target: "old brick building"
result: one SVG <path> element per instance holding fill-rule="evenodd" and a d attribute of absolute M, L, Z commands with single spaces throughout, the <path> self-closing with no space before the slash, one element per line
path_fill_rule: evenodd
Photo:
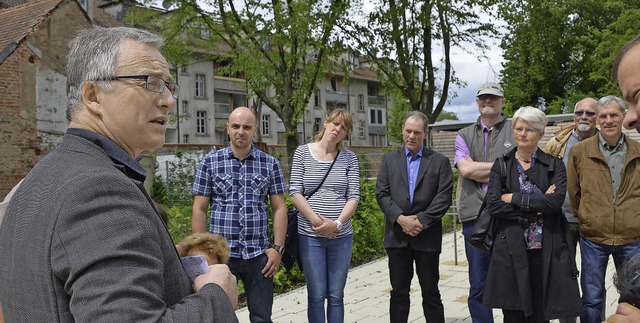
<path fill-rule="evenodd" d="M 66 103 L 66 86 L 65 63 L 69 40 L 79 28 L 91 27 L 90 19 L 75 0 L 38 0 L 0 10 L 0 79 L 0 200 L 4 197 L 13 186 L 43 157 L 58 143 L 67 126 L 65 115 Z"/>

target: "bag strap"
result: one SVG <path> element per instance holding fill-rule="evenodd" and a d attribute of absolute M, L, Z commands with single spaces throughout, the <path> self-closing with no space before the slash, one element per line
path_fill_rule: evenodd
<path fill-rule="evenodd" d="M 507 171 L 506 162 L 504 156 L 501 156 L 498 158 L 501 171 L 501 175 L 506 187 L 506 190 L 510 192 L 511 191 L 509 185 L 509 175 Z"/>
<path fill-rule="evenodd" d="M 312 195 L 316 193 L 323 184 L 331 171 L 340 153 L 340 151 L 338 150 L 336 155 L 327 172 L 324 176 L 322 180 L 318 186 L 307 196 L 304 197 L 307 199 L 309 199 Z"/>

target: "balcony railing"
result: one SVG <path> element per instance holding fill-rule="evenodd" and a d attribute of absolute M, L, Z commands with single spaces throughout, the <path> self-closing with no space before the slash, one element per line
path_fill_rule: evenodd
<path fill-rule="evenodd" d="M 325 101 L 327 102 L 331 102 L 347 104 L 348 102 L 348 94 L 343 92 L 339 92 L 330 90 L 326 90 L 325 93 Z"/>
<path fill-rule="evenodd" d="M 220 91 L 234 93 L 243 94 L 247 93 L 246 85 L 245 81 L 241 79 L 233 78 L 218 76 L 214 76 L 214 86 L 215 90 Z"/>
<path fill-rule="evenodd" d="M 368 96 L 368 105 L 371 106 L 386 107 L 386 97 L 380 96 Z"/>

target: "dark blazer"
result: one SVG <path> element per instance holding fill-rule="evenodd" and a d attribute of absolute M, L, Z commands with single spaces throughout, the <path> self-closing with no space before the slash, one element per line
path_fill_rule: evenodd
<path fill-rule="evenodd" d="M 198 293 L 194 293 L 182 266 L 172 240 L 161 219 L 150 202 L 142 183 L 130 177 L 123 166 L 113 162 L 103 149 L 88 140 L 72 135 L 65 135 L 59 147 L 39 162 L 25 178 L 9 204 L 0 232 L 0 298 L 6 322 L 238 322 L 231 304 L 222 287 L 208 283 Z"/>
<path fill-rule="evenodd" d="M 553 157 L 538 149 L 535 162 L 525 173 L 536 186 L 544 193 L 552 183 L 557 186 L 553 194 L 538 194 L 521 193 L 514 149 L 505 155 L 506 169 L 509 175 L 502 176 L 500 166 L 496 161 L 491 169 L 489 186 L 486 197 L 490 215 L 499 219 L 498 232 L 492 251 L 489 270 L 486 278 L 483 304 L 489 307 L 523 311 L 528 316 L 533 313 L 533 303 L 527 252 L 524 236 L 525 225 L 518 222 L 521 218 L 537 216 L 540 211 L 544 217 L 542 242 L 543 272 L 543 319 L 548 320 L 558 318 L 579 316 L 581 312 L 581 303 L 577 279 L 578 274 L 575 263 L 575 256 L 568 247 L 567 238 L 567 221 L 561 210 L 566 191 L 566 174 L 564 164 L 559 158 Z M 512 203 L 503 202 L 500 197 L 507 186 L 512 194 Z M 504 178 L 508 178 L 509 183 L 502 182 Z"/>
<path fill-rule="evenodd" d="M 384 244 L 385 248 L 400 248 L 408 246 L 416 250 L 437 252 L 441 252 L 442 232 L 442 226 L 441 219 L 452 204 L 452 198 L 453 176 L 449 161 L 444 155 L 425 148 L 421 159 L 415 187 L 413 203 L 410 202 L 408 186 L 408 173 L 406 165 L 405 147 L 402 147 L 383 156 L 376 183 L 376 197 L 379 205 L 386 217 Z M 396 221 L 400 215 L 416 215 L 425 229 L 415 237 L 411 237 L 403 232 L 401 227 Z"/>

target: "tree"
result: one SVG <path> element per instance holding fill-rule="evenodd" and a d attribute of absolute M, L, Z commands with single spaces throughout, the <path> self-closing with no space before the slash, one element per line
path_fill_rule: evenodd
<path fill-rule="evenodd" d="M 599 42 L 593 54 L 593 61 L 596 68 L 589 73 L 588 81 L 598 85 L 597 91 L 597 95 L 601 97 L 612 94 L 620 96 L 621 94 L 618 84 L 614 81 L 616 76 L 611 75 L 612 66 L 618 51 L 621 47 L 640 33 L 640 27 L 637 23 L 640 19 L 640 9 L 630 9 L 622 13 L 617 20 L 608 26 L 602 33 L 602 41 Z"/>
<path fill-rule="evenodd" d="M 455 112 L 445 111 L 443 110 L 438 116 L 437 120 L 435 121 L 450 120 L 459 120 L 457 115 Z"/>
<path fill-rule="evenodd" d="M 397 91 L 412 110 L 419 110 L 425 113 L 431 122 L 435 122 L 448 99 L 455 94 L 450 89 L 450 84 L 465 85 L 456 76 L 451 64 L 451 48 L 456 47 L 469 51 L 473 49 L 485 50 L 486 46 L 482 38 L 496 32 L 492 23 L 484 23 L 478 13 L 485 12 L 494 4 L 494 0 L 456 0 L 452 1 L 436 0 L 384 0 L 376 4 L 372 12 L 361 23 L 357 18 L 340 26 L 343 32 L 348 36 L 347 40 L 355 51 L 364 55 L 371 63 L 389 93 Z"/>
<path fill-rule="evenodd" d="M 331 67 L 328 57 L 341 51 L 334 39 L 334 27 L 348 11 L 348 2 L 343 1 L 295 0 L 280 1 L 246 0 L 239 8 L 234 0 L 214 0 L 209 4 L 212 9 L 204 9 L 201 2 L 190 0 L 167 0 L 164 5 L 174 4 L 178 8 L 161 17 L 160 30 L 171 45 L 166 51 L 168 58 L 174 62 L 184 61 L 185 55 L 205 57 L 225 63 L 220 70 L 231 75 L 241 75 L 246 81 L 251 92 L 263 103 L 273 110 L 283 122 L 288 155 L 292 156 L 297 146 L 297 126 L 317 85 Z M 183 36 L 205 31 L 208 36 L 204 40 Z"/>
<path fill-rule="evenodd" d="M 640 5 L 638 0 L 625 1 L 621 0 L 529 0 L 525 1 L 513 0 L 504 2 L 500 7 L 501 17 L 505 20 L 507 32 L 501 44 L 504 51 L 503 80 L 507 102 L 506 112 L 512 111 L 521 106 L 532 105 L 545 109 L 547 114 L 565 112 L 573 107 L 576 102 L 584 97 L 611 94 L 610 70 L 614 55 L 620 47 L 620 39 L 631 31 L 636 32 L 638 28 L 631 24 L 616 27 L 612 24 Z"/>

